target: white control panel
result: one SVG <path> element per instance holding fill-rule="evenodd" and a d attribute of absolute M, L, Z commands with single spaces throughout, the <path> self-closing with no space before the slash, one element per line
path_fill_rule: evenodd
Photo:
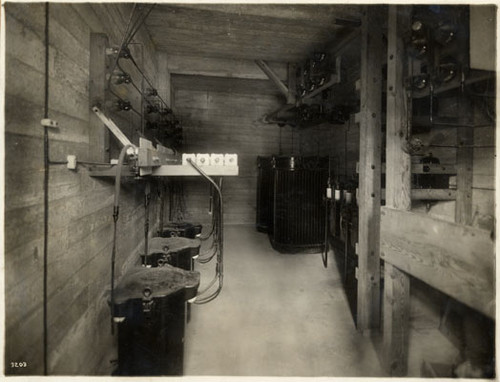
<path fill-rule="evenodd" d="M 189 165 L 188 160 L 189 159 L 199 166 L 238 166 L 238 154 L 208 153 L 183 153 L 182 156 L 182 165 Z"/>

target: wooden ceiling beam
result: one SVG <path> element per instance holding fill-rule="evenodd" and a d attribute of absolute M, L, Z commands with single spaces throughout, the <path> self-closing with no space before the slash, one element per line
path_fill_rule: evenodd
<path fill-rule="evenodd" d="M 206 57 L 227 60 L 225 59 L 248 60 L 255 66 L 254 59 L 262 59 L 268 62 L 279 62 L 284 64 L 288 62 L 302 62 L 308 55 L 309 49 L 287 49 L 287 51 L 277 51 L 277 48 L 251 47 L 248 49 L 241 49 L 242 44 L 225 44 L 221 46 L 214 47 L 207 44 L 203 46 L 198 46 L 194 47 L 186 42 L 181 43 L 173 42 L 165 44 L 160 41 L 155 41 L 157 50 L 164 51 L 170 56 L 175 55 Z"/>
<path fill-rule="evenodd" d="M 171 74 L 194 75 L 200 76 L 236 78 L 260 80 L 265 80 L 269 78 L 255 64 L 254 60 L 250 60 L 230 58 L 223 58 L 189 55 L 180 55 L 174 54 L 168 56 L 168 69 Z M 279 80 L 283 81 L 287 79 L 287 67 L 285 63 L 273 62 L 267 62 L 268 66 L 275 74 Z"/>
<path fill-rule="evenodd" d="M 289 24 L 294 24 L 298 27 L 302 25 L 311 25 L 317 28 L 323 26 L 330 28 L 336 24 L 345 26 L 345 23 L 351 21 L 355 25 L 360 19 L 360 7 L 355 5 L 335 4 L 188 4 L 186 3 L 181 5 L 164 4 L 156 8 L 163 12 L 200 12 L 209 13 L 217 17 L 247 19 L 288 23 Z"/>
<path fill-rule="evenodd" d="M 267 64 L 265 61 L 261 60 L 254 60 L 257 65 L 276 86 L 281 93 L 286 97 L 288 98 L 289 96 L 289 89 L 274 72 Z"/>
<path fill-rule="evenodd" d="M 202 56 L 286 62 L 300 62 L 316 51 L 324 51 L 332 41 L 342 41 L 343 36 L 358 25 L 358 6 L 350 7 L 351 11 L 344 12 L 345 8 L 341 5 L 314 4 L 282 5 L 273 4 L 263 5 L 237 4 L 185 4 L 181 5 L 163 4 L 157 6 L 149 16 L 146 22 L 146 26 L 157 48 L 171 54 L 176 54 Z"/>
<path fill-rule="evenodd" d="M 205 91 L 227 93 L 245 94 L 275 96 L 280 96 L 280 94 L 276 88 L 269 80 L 220 77 L 214 77 L 176 74 L 172 74 L 171 79 L 172 86 L 176 90 Z"/>

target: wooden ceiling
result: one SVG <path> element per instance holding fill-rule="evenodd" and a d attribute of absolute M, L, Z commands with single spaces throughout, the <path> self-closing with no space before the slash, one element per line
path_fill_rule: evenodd
<path fill-rule="evenodd" d="M 205 57 L 242 59 L 251 60 L 260 59 L 277 62 L 300 62 L 315 51 L 323 49 L 341 39 L 355 28 L 360 19 L 359 6 L 340 4 L 190 4 L 169 4 L 163 3 L 156 6 L 146 21 L 146 26 L 157 48 L 173 55 L 185 55 Z"/>

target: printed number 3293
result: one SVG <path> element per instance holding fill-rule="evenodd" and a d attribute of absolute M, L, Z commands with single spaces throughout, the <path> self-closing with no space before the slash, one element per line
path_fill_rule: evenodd
<path fill-rule="evenodd" d="M 23 368 L 27 367 L 27 362 L 11 362 L 10 364 L 11 368 Z"/>

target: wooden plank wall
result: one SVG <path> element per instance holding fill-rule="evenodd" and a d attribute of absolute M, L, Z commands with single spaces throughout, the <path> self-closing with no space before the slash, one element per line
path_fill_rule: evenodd
<path fill-rule="evenodd" d="M 474 142 L 472 170 L 472 225 L 476 227 L 490 230 L 494 230 L 495 212 L 495 195 L 496 191 L 495 182 L 495 177 L 496 149 L 495 145 L 496 139 L 496 127 L 494 124 L 488 125 L 487 119 L 476 111 L 476 123 L 480 124 L 484 122 L 484 126 L 474 128 Z"/>
<path fill-rule="evenodd" d="M 277 95 L 273 86 L 269 80 L 257 80 L 215 77 L 172 75 L 172 81 L 174 92 L 174 102 L 176 113 L 181 117 L 184 129 L 184 153 L 238 153 L 239 177 L 225 177 L 223 188 L 225 199 L 225 224 L 255 224 L 256 214 L 257 156 L 267 156 L 279 153 L 280 128 L 275 125 L 262 123 L 263 116 L 278 108 L 284 102 Z M 208 214 L 208 186 L 200 178 L 184 180 L 186 204 L 185 219 L 206 222 L 210 218 Z M 290 154 L 292 149 L 291 129 L 283 126 L 281 134 L 282 150 L 283 154 Z"/>
<path fill-rule="evenodd" d="M 43 129 L 39 124 L 43 116 L 44 94 L 44 37 L 45 15 L 43 3 L 10 3 L 5 5 L 6 15 L 5 173 L 5 278 L 6 345 L 5 350 L 6 373 L 43 374 L 42 288 L 43 256 Z M 67 170 L 65 166 L 51 166 L 49 186 L 48 303 L 49 374 L 110 374 L 116 338 L 111 336 L 109 309 L 103 293 L 109 288 L 112 224 L 113 184 L 109 181 L 89 178 L 86 168 L 81 167 L 75 172 Z M 89 160 L 89 45 L 91 32 L 107 33 L 111 44 L 118 45 L 130 13 L 131 5 L 97 4 L 50 4 L 50 104 L 49 116 L 59 122 L 60 128 L 50 132 L 50 155 L 52 160 L 65 160 L 68 154 L 76 155 L 81 160 Z M 125 265 L 134 261 L 136 251 L 142 248 L 144 236 L 143 186 L 132 184 L 124 185 L 121 197 L 116 274 L 121 274 Z M 142 31 L 135 38 L 144 44 L 145 70 L 153 77 L 156 67 L 151 42 Z M 27 361 L 27 368 L 10 369 L 10 362 Z M 152 219 L 156 217 L 154 191 Z"/>

